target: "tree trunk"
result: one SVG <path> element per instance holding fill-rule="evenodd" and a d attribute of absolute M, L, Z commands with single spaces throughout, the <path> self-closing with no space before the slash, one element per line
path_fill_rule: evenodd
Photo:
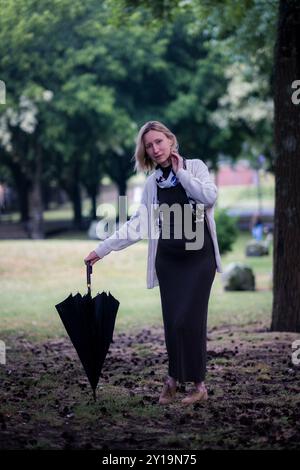
<path fill-rule="evenodd" d="M 91 201 L 91 212 L 90 217 L 91 215 L 91 220 L 96 220 L 97 218 L 97 193 L 95 193 L 90 195 Z"/>
<path fill-rule="evenodd" d="M 20 222 L 25 223 L 27 223 L 29 219 L 29 193 L 28 184 L 27 182 L 26 186 L 21 186 L 17 188 L 18 198 L 19 202 L 20 216 Z"/>
<path fill-rule="evenodd" d="M 18 195 L 18 202 L 20 213 L 20 222 L 27 224 L 29 219 L 29 189 L 30 183 L 27 178 L 23 174 L 19 166 L 15 165 L 10 165 L 9 167 L 11 171 L 15 184 L 15 189 Z"/>
<path fill-rule="evenodd" d="M 75 165 L 73 173 L 73 181 L 71 189 L 71 198 L 73 206 L 73 227 L 78 230 L 82 230 L 82 209 L 81 190 L 79 174 L 79 165 L 78 161 Z"/>
<path fill-rule="evenodd" d="M 43 215 L 43 210 L 42 185 L 42 158 L 41 149 L 37 145 L 35 155 L 35 165 L 32 183 L 29 193 L 29 220 L 27 226 L 30 238 L 35 239 L 41 239 L 45 238 L 44 230 Z"/>
<path fill-rule="evenodd" d="M 273 279 L 273 305 L 271 330 L 276 331 L 300 331 L 300 273 L 298 256 L 300 252 L 300 193 L 299 188 L 300 178 L 300 159 L 299 106 L 293 104 L 291 97 L 294 90 L 291 85 L 294 80 L 300 79 L 300 53 L 299 40 L 300 18 L 300 4 L 294 0 L 280 0 L 277 40 L 275 51 L 275 76 L 274 91 L 275 113 L 275 143 L 276 147 L 275 166 L 275 203 L 274 226 L 274 251 L 273 260 L 274 264 Z"/>
<path fill-rule="evenodd" d="M 43 202 L 44 210 L 49 210 L 51 199 L 52 194 L 51 193 L 51 189 L 49 185 L 45 183 L 42 186 L 42 198 Z"/>
<path fill-rule="evenodd" d="M 76 182 L 75 182 L 72 189 L 72 193 L 73 213 L 73 225 L 75 229 L 81 230 L 82 228 L 82 206 L 81 195 L 80 184 Z"/>
<path fill-rule="evenodd" d="M 124 196 L 126 195 L 127 187 L 127 183 L 125 179 L 119 179 L 121 180 L 117 181 L 118 190 L 119 192 L 119 196 Z"/>

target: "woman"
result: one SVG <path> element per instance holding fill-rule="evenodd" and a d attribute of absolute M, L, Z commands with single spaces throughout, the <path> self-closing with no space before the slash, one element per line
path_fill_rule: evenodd
<path fill-rule="evenodd" d="M 168 374 L 159 398 L 159 404 L 169 404 L 175 397 L 178 382 L 194 382 L 194 389 L 181 401 L 185 404 L 190 404 L 207 398 L 207 391 L 204 382 L 206 370 L 206 333 L 208 302 L 216 270 L 222 272 L 214 218 L 214 207 L 217 197 L 217 188 L 210 179 L 207 166 L 199 159 L 185 160 L 177 151 L 178 145 L 176 137 L 168 128 L 158 121 L 150 121 L 142 126 L 137 137 L 135 155 L 135 170 L 153 171 L 146 179 L 139 209 L 117 232 L 99 244 L 83 261 L 93 264 L 112 251 L 123 249 L 142 238 L 142 230 L 138 233 L 139 223 L 145 221 L 143 208 L 147 208 L 148 257 L 147 274 L 147 287 L 152 288 L 159 284 L 166 344 L 169 362 Z M 203 204 L 205 209 L 204 226 L 204 242 L 202 247 L 195 245 L 195 249 L 186 249 L 186 243 L 196 241 L 185 237 L 185 226 L 181 239 L 176 234 L 176 225 L 185 223 L 186 219 L 182 217 L 159 217 L 159 212 L 151 210 L 156 207 L 170 207 L 174 204 L 183 209 L 187 208 L 194 215 L 195 204 Z M 195 216 L 192 223 L 195 230 L 197 222 Z M 164 236 L 166 227 L 169 231 L 168 238 Z"/>

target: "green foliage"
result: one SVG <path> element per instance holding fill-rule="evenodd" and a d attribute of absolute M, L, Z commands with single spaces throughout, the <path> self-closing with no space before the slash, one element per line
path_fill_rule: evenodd
<path fill-rule="evenodd" d="M 274 163 L 272 85 L 273 55 L 279 0 L 191 0 L 179 2 L 154 2 L 150 0 L 119 0 L 119 2 L 129 6 L 137 5 L 151 11 L 155 18 L 165 27 L 171 17 L 174 25 L 184 16 L 185 23 L 180 29 L 187 32 L 199 61 L 199 72 L 195 70 L 194 76 L 185 81 L 191 85 L 188 93 L 178 93 L 176 98 L 168 107 L 166 116 L 175 127 L 177 132 L 183 132 L 183 141 L 191 152 L 199 155 L 199 148 L 203 152 L 204 160 L 208 158 L 215 167 L 216 155 L 226 155 L 233 159 L 237 156 L 256 158 L 261 152 L 267 157 L 268 167 L 272 172 Z M 210 74 L 210 80 L 205 80 L 205 60 L 199 52 L 199 45 L 215 59 L 215 74 Z M 194 82 L 198 82 L 200 86 L 195 90 Z M 196 149 L 190 149 L 194 141 Z M 185 19 L 192 16 L 193 22 Z M 214 61 L 210 60 L 210 69 Z M 181 130 L 188 126 L 188 131 Z M 183 72 L 183 80 L 187 79 Z M 191 119 L 183 119 L 186 115 Z"/>
<path fill-rule="evenodd" d="M 79 184 L 85 188 L 89 196 L 95 200 L 99 189 L 99 182 L 106 172 L 122 191 L 133 170 L 131 158 L 134 148 L 134 139 L 138 129 L 145 121 L 155 119 L 163 121 L 177 135 L 182 156 L 201 158 L 212 168 L 216 168 L 220 154 L 235 158 L 242 153 L 247 158 L 263 152 L 267 157 L 272 153 L 272 110 L 269 105 L 270 95 L 271 54 L 276 13 L 276 0 L 270 3 L 256 0 L 238 2 L 198 1 L 158 1 L 94 0 L 84 3 L 78 0 L 59 0 L 38 2 L 34 0 L 8 0 L 0 18 L 0 62 L 1 78 L 7 84 L 7 105 L 0 108 L 0 147 L 0 164 L 6 167 L 30 181 L 37 165 L 35 155 L 38 147 L 41 157 L 42 184 L 53 183 L 67 191 L 71 199 L 78 200 Z M 11 148 L 4 147 L 2 136 L 11 138 Z M 24 127 L 27 117 L 32 119 L 33 125 L 30 131 Z M 231 89 L 245 90 L 237 100 Z"/>
<path fill-rule="evenodd" d="M 233 246 L 238 236 L 238 230 L 236 224 L 236 218 L 229 216 L 226 210 L 217 208 L 215 212 L 215 218 L 220 252 L 222 255 L 225 254 L 233 249 Z"/>

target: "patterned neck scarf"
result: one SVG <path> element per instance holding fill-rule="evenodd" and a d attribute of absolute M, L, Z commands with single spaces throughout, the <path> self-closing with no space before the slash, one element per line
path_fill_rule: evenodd
<path fill-rule="evenodd" d="M 172 168 L 172 165 L 169 166 L 164 168 L 159 165 L 157 165 L 155 169 L 155 176 L 157 185 L 161 188 L 168 188 L 176 186 L 179 182 L 179 181 L 174 172 Z M 186 169 L 186 165 L 185 158 L 183 158 L 183 168 Z"/>
<path fill-rule="evenodd" d="M 163 189 L 173 187 L 178 185 L 179 181 L 174 172 L 173 173 L 172 165 L 169 166 L 164 168 L 159 165 L 157 165 L 155 169 L 155 173 L 156 183 L 159 187 Z M 196 201 L 192 198 L 187 196 L 190 205 L 193 213 L 195 216 L 196 212 Z M 183 168 L 186 169 L 186 162 L 184 157 L 183 160 Z"/>
<path fill-rule="evenodd" d="M 177 185 L 179 181 L 172 169 L 172 167 L 167 167 L 164 172 L 164 170 L 161 166 L 157 166 L 155 170 L 155 177 L 157 185 L 161 188 L 168 188 L 173 187 Z"/>

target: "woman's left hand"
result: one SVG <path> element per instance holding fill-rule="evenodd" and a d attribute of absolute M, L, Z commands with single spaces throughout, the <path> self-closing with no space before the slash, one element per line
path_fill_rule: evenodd
<path fill-rule="evenodd" d="M 183 168 L 183 158 L 175 151 L 171 151 L 170 155 L 172 166 L 172 168 L 175 174 L 178 173 L 176 172 L 182 168 Z"/>

